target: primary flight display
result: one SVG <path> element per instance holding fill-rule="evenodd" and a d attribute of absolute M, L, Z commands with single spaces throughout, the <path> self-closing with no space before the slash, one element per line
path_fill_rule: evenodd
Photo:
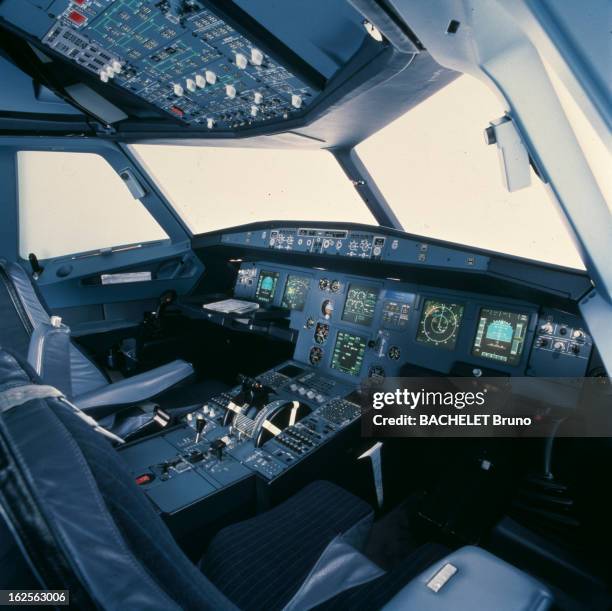
<path fill-rule="evenodd" d="M 477 330 L 472 349 L 472 355 L 505 363 L 509 365 L 517 365 L 522 354 L 529 320 L 528 314 L 519 312 L 512 312 L 487 308 L 481 308 Z"/>
<path fill-rule="evenodd" d="M 280 273 L 262 270 L 259 275 L 255 296 L 256 300 L 261 303 L 266 304 L 272 303 L 275 293 Z"/>

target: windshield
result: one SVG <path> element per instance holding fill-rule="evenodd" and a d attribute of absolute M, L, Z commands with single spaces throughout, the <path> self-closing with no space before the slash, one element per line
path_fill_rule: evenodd
<path fill-rule="evenodd" d="M 258 221 L 291 220 L 343 222 L 377 224 L 373 216 L 336 160 L 329 152 L 323 150 L 269 149 L 255 148 L 170 146 L 162 145 L 132 145 L 131 149 L 139 158 L 190 230 L 194 233 L 201 233 Z"/>
<path fill-rule="evenodd" d="M 489 121 L 502 116 L 505 110 L 487 87 L 472 77 L 464 75 L 360 144 L 356 150 L 407 232 L 571 267 L 584 269 L 581 259 L 557 208 L 543 183 L 532 173 L 532 186 L 510 194 L 503 186 L 495 146 L 484 145 L 483 131 Z"/>

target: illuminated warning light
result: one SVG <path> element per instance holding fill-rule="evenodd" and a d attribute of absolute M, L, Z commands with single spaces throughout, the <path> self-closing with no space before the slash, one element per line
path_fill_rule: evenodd
<path fill-rule="evenodd" d="M 73 0 L 74 4 L 76 4 L 81 6 L 85 4 L 87 0 Z"/>
<path fill-rule="evenodd" d="M 67 16 L 70 21 L 77 25 L 82 25 L 86 22 L 87 18 L 86 16 L 75 10 L 73 10 L 69 12 L 68 16 Z"/>
<path fill-rule="evenodd" d="M 185 113 L 184 112 L 180 107 L 176 106 L 172 106 L 171 108 L 170 106 L 170 111 L 174 114 L 182 118 L 183 117 Z"/>
<path fill-rule="evenodd" d="M 151 482 L 154 478 L 152 474 L 146 473 L 141 475 L 140 475 L 135 478 L 135 481 L 137 485 L 145 485 Z"/>

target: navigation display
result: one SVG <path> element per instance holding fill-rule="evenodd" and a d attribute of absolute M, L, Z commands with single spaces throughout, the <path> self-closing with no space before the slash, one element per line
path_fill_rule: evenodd
<path fill-rule="evenodd" d="M 259 276 L 255 296 L 256 300 L 261 303 L 268 304 L 273 301 L 279 277 L 279 272 L 271 272 L 262 270 Z"/>
<path fill-rule="evenodd" d="M 359 375 L 363 362 L 366 345 L 366 339 L 340 330 L 337 335 L 336 341 L 332 356 L 331 367 L 343 373 L 355 376 Z"/>
<path fill-rule="evenodd" d="M 450 350 L 455 348 L 464 310 L 464 305 L 429 299 L 424 302 L 423 310 L 419 324 L 416 340 L 422 343 Z"/>
<path fill-rule="evenodd" d="M 306 276 L 296 275 L 290 274 L 287 279 L 281 305 L 292 310 L 303 311 L 310 286 L 311 279 Z"/>
<path fill-rule="evenodd" d="M 378 289 L 352 284 L 349 288 L 342 317 L 342 320 L 366 326 L 369 326 L 372 322 L 378 297 Z"/>
<path fill-rule="evenodd" d="M 509 365 L 518 365 L 522 353 L 530 315 L 526 314 L 486 308 L 481 308 L 477 331 L 472 349 L 472 355 L 505 363 Z"/>

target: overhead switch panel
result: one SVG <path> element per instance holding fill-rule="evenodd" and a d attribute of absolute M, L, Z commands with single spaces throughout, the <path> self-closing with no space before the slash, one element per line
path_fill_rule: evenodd
<path fill-rule="evenodd" d="M 324 78 L 232 3 L 206 0 L 92 0 L 83 3 L 71 0 L 41 41 L 51 49 L 98 77 L 105 87 L 120 87 L 185 123 L 217 130 L 246 128 L 258 123 L 281 121 L 304 111 L 324 86 Z M 253 100 L 259 107 L 253 112 Z"/>

